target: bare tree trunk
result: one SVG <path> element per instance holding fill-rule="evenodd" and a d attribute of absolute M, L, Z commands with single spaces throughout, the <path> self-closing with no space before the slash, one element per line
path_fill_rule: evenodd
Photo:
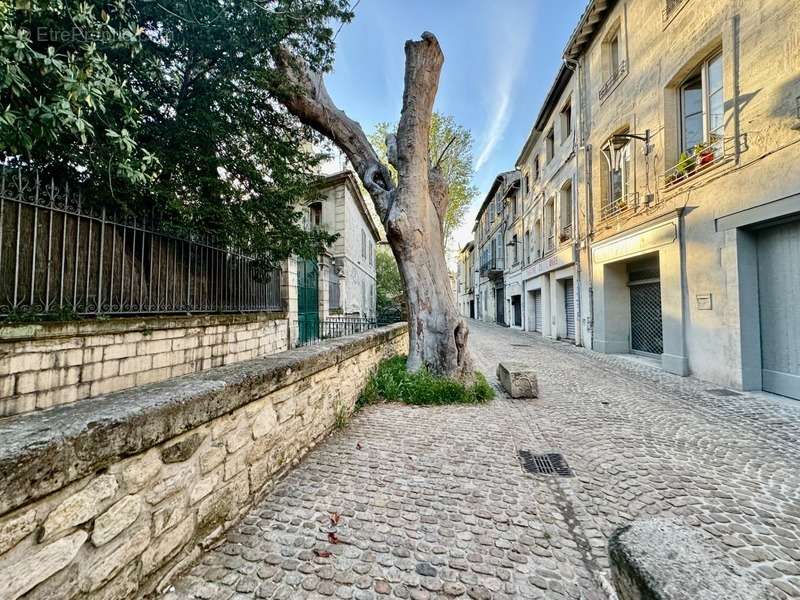
<path fill-rule="evenodd" d="M 387 137 L 388 159 L 398 172 L 398 184 L 394 185 L 386 167 L 381 163 L 360 126 L 336 106 L 327 93 L 320 75 L 309 71 L 307 66 L 283 48 L 275 53 L 275 63 L 293 85 L 281 92 L 281 100 L 290 112 L 331 140 L 345 152 L 372 199 L 382 221 L 404 282 L 409 310 L 409 350 L 407 366 L 412 372 L 424 367 L 437 374 L 460 378 L 469 378 L 474 368 L 467 348 L 468 328 L 456 309 L 444 253 L 443 220 L 449 200 L 445 181 L 437 165 L 430 164 L 428 143 L 432 111 L 444 57 L 435 35 L 425 32 L 420 41 L 407 41 L 405 46 L 406 62 L 403 106 L 397 134 Z"/>

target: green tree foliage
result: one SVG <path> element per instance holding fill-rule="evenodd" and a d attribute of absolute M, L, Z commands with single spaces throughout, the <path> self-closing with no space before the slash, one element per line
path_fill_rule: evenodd
<path fill-rule="evenodd" d="M 136 94 L 124 80 L 125 76 L 111 55 L 130 61 L 140 60 L 140 33 L 132 7 L 124 1 L 103 4 L 70 0 L 34 0 L 29 2 L 0 2 L 0 158 L 7 162 L 16 158 L 58 175 L 74 172 L 81 173 L 84 177 L 123 178 L 135 185 L 147 183 L 148 168 L 154 166 L 154 157 L 146 149 L 138 147 L 133 137 L 141 121 Z"/>
<path fill-rule="evenodd" d="M 379 246 L 376 252 L 376 306 L 378 315 L 400 310 L 403 303 L 403 297 L 404 291 L 403 284 L 395 258 L 389 249 L 384 246 Z"/>
<path fill-rule="evenodd" d="M 284 43 L 316 69 L 325 72 L 330 66 L 335 34 L 332 27 L 351 18 L 347 0 L 261 0 L 163 2 L 140 0 L 33 0 L 25 10 L 5 8 L 0 12 L 2 35 L 0 90 L 0 159 L 43 168 L 59 177 L 78 177 L 104 204 L 128 213 L 157 214 L 177 232 L 210 235 L 221 243 L 234 244 L 266 259 L 278 259 L 292 252 L 312 257 L 330 237 L 322 231 L 304 231 L 296 207 L 298 200 L 314 195 L 315 169 L 322 157 L 311 150 L 319 138 L 285 111 L 272 92 L 285 83 L 272 67 L 271 50 Z"/>
<path fill-rule="evenodd" d="M 477 187 L 473 185 L 474 170 L 472 156 L 473 139 L 470 131 L 457 123 L 452 116 L 434 112 L 432 120 L 429 141 L 429 155 L 432 163 L 438 162 L 447 182 L 450 201 L 444 220 L 445 247 L 447 247 L 453 232 L 461 223 L 471 202 L 478 194 Z M 368 136 L 380 159 L 387 165 L 385 138 L 387 134 L 396 131 L 396 126 L 383 122 L 377 124 L 374 131 Z M 396 174 L 390 165 L 390 171 L 396 179 Z"/>

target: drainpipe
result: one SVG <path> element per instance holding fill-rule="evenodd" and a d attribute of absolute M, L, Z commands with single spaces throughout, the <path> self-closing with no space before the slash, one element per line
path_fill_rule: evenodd
<path fill-rule="evenodd" d="M 591 198 L 590 151 L 585 142 L 586 117 L 585 110 L 585 98 L 583 80 L 583 70 L 580 62 L 569 58 L 563 58 L 565 66 L 575 74 L 577 82 L 577 89 L 579 112 L 579 126 L 577 131 L 579 138 L 574 145 L 576 157 L 576 174 L 580 174 L 580 150 L 583 150 L 585 173 L 587 232 L 586 238 L 587 246 L 587 262 L 590 258 L 588 241 L 592 220 Z M 574 243 L 574 254 L 576 258 L 576 287 L 579 292 L 575 295 L 577 323 L 582 324 L 582 290 L 581 245 L 582 237 L 581 233 L 577 194 L 575 194 L 573 200 L 573 213 L 575 222 Z M 589 286 L 589 311 L 587 329 L 591 332 L 593 328 L 593 292 L 591 267 L 589 263 L 589 274 L 588 278 Z M 577 332 L 579 345 L 585 345 L 580 325 Z"/>

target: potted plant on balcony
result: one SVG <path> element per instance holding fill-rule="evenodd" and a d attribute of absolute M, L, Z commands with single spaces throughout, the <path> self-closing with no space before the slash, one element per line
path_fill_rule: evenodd
<path fill-rule="evenodd" d="M 689 154 L 684 150 L 680 155 L 678 162 L 675 168 L 675 181 L 679 181 L 690 175 L 696 169 L 696 159 L 694 154 Z"/>
<path fill-rule="evenodd" d="M 712 163 L 716 157 L 710 144 L 704 143 L 695 145 L 694 154 L 700 167 L 704 167 Z"/>

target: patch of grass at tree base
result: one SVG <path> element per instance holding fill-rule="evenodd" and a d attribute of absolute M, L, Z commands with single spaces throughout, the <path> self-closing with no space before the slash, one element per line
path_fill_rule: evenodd
<path fill-rule="evenodd" d="M 406 369 L 406 356 L 398 356 L 381 362 L 376 371 L 368 381 L 356 404 L 356 409 L 372 403 L 398 401 L 413 405 L 477 404 L 486 402 L 494 397 L 495 392 L 481 373 L 476 372 L 474 382 L 468 385 L 453 379 L 435 376 L 423 369 L 416 373 L 409 373 Z"/>

